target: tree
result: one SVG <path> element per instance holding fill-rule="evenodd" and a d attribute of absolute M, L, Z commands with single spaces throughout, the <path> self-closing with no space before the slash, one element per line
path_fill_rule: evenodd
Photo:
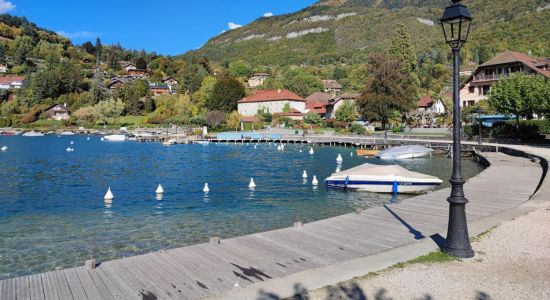
<path fill-rule="evenodd" d="M 346 70 L 337 66 L 336 66 L 334 70 L 333 71 L 332 76 L 334 80 L 339 80 L 343 79 L 347 77 L 347 73 Z"/>
<path fill-rule="evenodd" d="M 314 92 L 318 92 L 323 90 L 323 84 L 320 79 L 313 75 L 307 74 L 303 72 L 293 75 L 292 73 L 287 75 L 286 79 L 285 77 L 284 87 L 296 93 L 302 97 L 306 97 L 314 93 Z"/>
<path fill-rule="evenodd" d="M 391 58 L 399 60 L 404 64 L 402 66 L 405 72 L 415 72 L 417 64 L 417 59 L 416 55 L 412 46 L 411 40 L 407 30 L 406 26 L 400 23 L 395 30 L 393 34 L 391 42 L 391 46 L 388 51 Z"/>
<path fill-rule="evenodd" d="M 250 77 L 252 74 L 252 68 L 242 60 L 239 60 L 234 62 L 229 65 L 229 74 L 234 77 Z"/>
<path fill-rule="evenodd" d="M 219 78 L 214 87 L 212 94 L 212 96 L 206 104 L 207 108 L 211 110 L 218 110 L 226 112 L 231 112 L 237 108 L 237 101 L 241 99 L 245 96 L 245 90 L 243 85 L 236 79 L 232 77 L 225 77 Z"/>
<path fill-rule="evenodd" d="M 235 128 L 235 132 L 236 130 L 237 132 L 240 125 L 242 119 L 242 115 L 237 111 L 232 111 L 228 116 L 226 123 L 228 128 Z"/>
<path fill-rule="evenodd" d="M 144 107 L 145 111 L 149 113 L 155 111 L 156 108 L 156 104 L 154 99 L 152 98 L 150 94 L 148 94 L 145 96 L 144 103 Z"/>
<path fill-rule="evenodd" d="M 103 75 L 101 71 L 97 71 L 94 75 L 93 81 L 92 82 L 92 86 L 90 90 L 88 103 L 91 105 L 94 105 L 100 102 L 105 100 L 107 97 L 108 90 L 103 81 Z"/>
<path fill-rule="evenodd" d="M 99 66 L 101 63 L 101 56 L 103 51 L 101 42 L 99 38 L 98 39 L 97 37 L 95 46 L 96 62 L 96 66 Z"/>
<path fill-rule="evenodd" d="M 4 44 L 0 44 L 0 64 L 5 64 L 6 62 L 6 48 Z"/>
<path fill-rule="evenodd" d="M 216 84 L 217 80 L 215 77 L 209 76 L 204 77 L 204 78 L 198 91 L 197 91 L 193 94 L 192 99 L 197 106 L 201 109 L 205 107 L 207 102 L 209 102 L 212 96 L 215 84 Z"/>
<path fill-rule="evenodd" d="M 89 41 L 88 41 L 84 43 L 83 42 L 82 47 L 86 53 L 93 55 L 95 55 L 96 49 L 93 44 Z"/>
<path fill-rule="evenodd" d="M 203 80 L 208 74 L 207 70 L 201 65 L 197 63 L 190 62 L 185 64 L 183 71 L 183 90 L 191 94 L 195 93 L 200 87 Z"/>
<path fill-rule="evenodd" d="M 344 103 L 337 109 L 335 113 L 337 121 L 349 123 L 357 120 L 357 110 L 354 101 L 350 100 L 344 100 Z"/>
<path fill-rule="evenodd" d="M 74 116 L 79 120 L 94 124 L 98 117 L 98 114 L 94 107 L 90 106 L 85 106 L 87 107 L 82 107 L 75 112 Z"/>
<path fill-rule="evenodd" d="M 99 117 L 105 125 L 110 117 L 113 121 L 113 123 L 116 123 L 116 118 L 120 117 L 124 110 L 124 103 L 119 100 L 112 99 L 100 102 L 93 107 L 97 112 Z"/>
<path fill-rule="evenodd" d="M 498 81 L 491 89 L 488 100 L 490 106 L 500 113 L 516 116 L 516 127 L 519 127 L 519 120 L 521 117 L 529 119 L 533 118 L 535 114 L 540 115 L 549 115 L 548 104 L 550 101 L 550 83 L 543 76 L 537 75 L 529 75 L 519 72 L 513 74 L 508 78 Z"/>
<path fill-rule="evenodd" d="M 207 115 L 207 123 L 210 128 L 216 128 L 220 126 L 225 120 L 226 116 L 226 113 L 222 111 L 218 110 L 212 110 L 214 111 L 210 111 Z"/>
<path fill-rule="evenodd" d="M 143 57 L 139 57 L 136 61 L 136 68 L 139 69 L 143 69 L 143 70 L 147 69 L 147 64 L 144 58 Z"/>
<path fill-rule="evenodd" d="M 289 102 L 285 103 L 285 104 L 283 108 L 283 112 L 288 113 L 291 111 L 291 107 Z"/>
<path fill-rule="evenodd" d="M 303 119 L 305 123 L 315 125 L 321 125 L 323 122 L 323 120 L 321 116 L 317 113 L 313 111 L 309 111 L 304 115 Z"/>
<path fill-rule="evenodd" d="M 390 111 L 395 110 L 402 113 L 407 112 L 416 107 L 417 102 L 416 87 L 408 82 L 408 74 L 404 72 L 403 62 L 390 58 L 383 53 L 374 53 L 369 58 L 369 63 L 368 72 L 372 75 L 368 81 L 363 91 L 357 100 L 357 106 L 360 113 L 368 120 L 382 120 L 382 117 L 388 115 Z"/>

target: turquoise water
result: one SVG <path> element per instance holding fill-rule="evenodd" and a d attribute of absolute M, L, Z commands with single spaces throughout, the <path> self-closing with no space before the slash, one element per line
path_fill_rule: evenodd
<path fill-rule="evenodd" d="M 101 142 L 99 137 L 93 135 L 88 142 L 85 136 L 65 136 L 17 137 L 0 137 L 0 146 L 9 146 L 8 152 L 0 152 L 0 279 L 68 267 L 83 265 L 85 259 L 94 258 L 101 261 L 208 241 L 210 236 L 230 237 L 289 226 L 298 221 L 309 222 L 391 202 L 391 196 L 376 194 L 325 189 L 321 181 L 335 171 L 337 154 L 341 153 L 344 159 L 343 170 L 366 162 L 375 163 L 396 163 L 354 156 L 350 157 L 351 148 L 331 147 L 315 147 L 315 156 L 308 155 L 309 145 L 286 145 L 284 152 L 276 151 L 276 145 L 260 144 L 255 150 L 253 145 L 225 144 L 164 146 L 156 143 L 143 144 L 132 142 L 117 143 Z M 443 157 L 433 157 L 398 162 L 409 169 L 437 176 L 444 180 L 446 187 L 451 171 L 451 160 Z M 482 168 L 472 161 L 464 159 L 464 174 L 468 178 L 480 172 Z M 103 197 L 109 185 L 116 197 L 111 205 L 105 205 Z M 162 200 L 155 200 L 155 190 L 160 182 L 166 191 Z M 318 188 L 312 188 L 311 181 L 312 175 L 316 175 L 321 183 Z M 254 177 L 257 187 L 254 191 L 248 189 L 249 177 Z M 309 182 L 303 183 L 302 170 L 308 170 Z M 206 196 L 202 190 L 205 181 L 209 183 L 210 191 Z M 69 153 L 64 150 L 74 141 L 74 152 Z"/>

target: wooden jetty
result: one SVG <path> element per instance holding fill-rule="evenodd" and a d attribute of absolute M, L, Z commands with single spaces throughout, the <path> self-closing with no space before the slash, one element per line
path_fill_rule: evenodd
<path fill-rule="evenodd" d="M 296 223 L 292 227 L 227 239 L 212 238 L 212 242 L 104 262 L 92 268 L 79 267 L 14 278 L 0 281 L 0 300 L 45 299 L 198 299 L 215 296 L 221 296 L 228 291 L 300 272 L 370 255 L 425 239 L 436 233 L 445 235 L 448 217 L 448 202 L 449 189 L 443 189 L 432 193 L 407 199 L 397 204 L 391 204 L 305 224 Z M 534 159 L 508 155 L 501 153 L 484 153 L 485 158 L 492 166 L 467 182 L 464 188 L 470 202 L 467 207 L 468 221 L 475 221 L 499 212 L 515 207 L 528 200 L 535 191 L 543 173 L 540 163 Z"/>

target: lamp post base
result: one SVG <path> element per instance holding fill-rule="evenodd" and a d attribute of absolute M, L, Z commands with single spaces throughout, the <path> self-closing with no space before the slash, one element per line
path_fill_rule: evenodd
<path fill-rule="evenodd" d="M 474 257 L 474 251 L 471 249 L 457 249 L 449 248 L 445 245 L 442 250 L 446 253 L 453 256 L 463 258 L 470 258 Z"/>
<path fill-rule="evenodd" d="M 450 254 L 450 255 L 462 258 L 470 258 L 474 256 L 474 252 L 470 244 L 465 211 L 465 206 L 467 199 L 463 197 L 455 197 L 451 196 L 448 200 L 450 202 L 449 219 L 448 230 L 445 244 L 442 248 L 443 252 Z M 462 203 L 457 203 L 454 201 L 459 201 Z"/>

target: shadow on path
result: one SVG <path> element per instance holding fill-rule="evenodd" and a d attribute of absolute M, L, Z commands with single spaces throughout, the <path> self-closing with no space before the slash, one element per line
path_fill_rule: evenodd
<path fill-rule="evenodd" d="M 399 221 L 409 230 L 409 232 L 413 234 L 415 239 L 418 240 L 425 238 L 425 236 L 419 231 L 414 228 L 393 211 L 386 205 L 382 206 L 387 210 Z"/>

